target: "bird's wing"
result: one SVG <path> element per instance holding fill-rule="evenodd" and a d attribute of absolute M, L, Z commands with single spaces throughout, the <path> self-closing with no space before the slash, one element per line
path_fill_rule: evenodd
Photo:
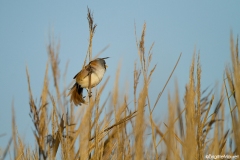
<path fill-rule="evenodd" d="M 79 72 L 72 78 L 75 79 L 77 77 L 80 72 Z"/>
<path fill-rule="evenodd" d="M 78 73 L 74 76 L 74 79 L 78 80 L 76 81 L 81 81 L 86 77 L 88 76 L 90 72 L 89 69 L 90 66 L 88 65 L 83 68 L 85 69 L 83 69 Z"/>

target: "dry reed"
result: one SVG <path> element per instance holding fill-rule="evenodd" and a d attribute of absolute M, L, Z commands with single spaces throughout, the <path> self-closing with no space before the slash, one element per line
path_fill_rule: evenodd
<path fill-rule="evenodd" d="M 169 92 L 168 99 L 168 117 L 161 128 L 153 119 L 153 113 L 158 104 L 160 98 L 180 60 L 181 54 L 174 67 L 163 88 L 160 92 L 155 102 L 150 102 L 149 87 L 151 77 L 155 71 L 156 65 L 150 69 L 150 65 L 153 54 L 152 53 L 153 44 L 151 45 L 148 53 L 146 53 L 145 45 L 146 23 L 144 23 L 140 40 L 136 39 L 140 65 L 140 69 L 137 68 L 138 62 L 134 62 L 134 78 L 133 93 L 134 103 L 130 105 L 127 94 L 123 96 L 119 93 L 119 84 L 120 66 L 116 72 L 115 85 L 113 91 L 106 97 L 113 97 L 105 100 L 101 100 L 101 95 L 105 94 L 104 90 L 107 85 L 109 77 L 97 87 L 94 93 L 88 92 L 88 104 L 80 108 L 80 115 L 73 110 L 77 109 L 69 102 L 66 92 L 67 88 L 62 91 L 59 83 L 60 73 L 58 62 L 60 44 L 55 44 L 51 37 L 48 52 L 49 60 L 46 65 L 45 75 L 43 79 L 43 89 L 40 97 L 41 103 L 37 106 L 33 97 L 30 79 L 30 75 L 26 67 L 26 71 L 28 83 L 30 114 L 34 127 L 33 133 L 35 137 L 36 147 L 31 148 L 26 146 L 18 135 L 15 120 L 14 106 L 12 109 L 12 137 L 2 155 L 3 160 L 6 156 L 10 149 L 10 146 L 13 142 L 13 159 L 56 159 L 60 156 L 63 159 L 96 159 L 100 160 L 111 159 L 150 159 L 183 159 L 190 160 L 194 159 L 203 160 L 207 154 L 218 155 L 240 155 L 240 140 L 238 136 L 240 135 L 240 104 L 240 60 L 238 54 L 238 39 L 236 45 L 231 34 L 230 45 L 232 62 L 232 66 L 227 66 L 224 76 L 224 86 L 219 100 L 214 100 L 214 94 L 210 91 L 201 89 L 201 72 L 200 55 L 194 52 L 192 62 L 189 73 L 189 82 L 187 84 L 183 103 L 180 99 L 177 82 L 176 81 L 174 97 Z M 92 41 L 97 24 L 93 22 L 93 15 L 89 8 L 87 16 L 89 24 L 89 45 L 83 66 L 92 59 Z M 227 128 L 224 124 L 226 108 L 224 105 L 225 93 L 231 116 L 231 126 Z M 52 70 L 53 84 L 48 79 L 49 64 Z M 50 93 L 49 89 L 49 85 L 54 85 L 55 93 Z M 107 102 L 109 102 L 110 109 L 104 113 Z M 146 139 L 148 132 L 152 135 L 150 139 Z M 150 142 L 151 147 L 148 146 L 146 141 Z M 142 85 L 138 84 L 142 81 Z M 216 102 L 215 107 L 213 102 Z"/>

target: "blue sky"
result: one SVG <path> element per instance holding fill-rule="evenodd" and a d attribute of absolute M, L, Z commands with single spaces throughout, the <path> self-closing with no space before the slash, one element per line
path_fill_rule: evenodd
<path fill-rule="evenodd" d="M 0 137 L 0 148 L 4 148 L 11 135 L 11 107 L 13 100 L 15 109 L 18 129 L 20 136 L 25 137 L 25 143 L 29 144 L 33 144 L 34 140 L 31 129 L 33 126 L 29 116 L 28 93 L 27 82 L 25 70 L 26 66 L 28 66 L 34 98 L 36 99 L 40 96 L 42 89 L 44 72 L 47 60 L 47 52 L 46 47 L 49 41 L 49 33 L 54 32 L 55 40 L 60 42 L 60 66 L 62 75 L 66 64 L 69 61 L 68 73 L 66 78 L 68 85 L 72 80 L 73 76 L 81 69 L 88 45 L 88 40 L 89 34 L 86 16 L 88 7 L 93 11 L 95 23 L 98 25 L 96 31 L 93 42 L 93 54 L 95 55 L 109 44 L 110 46 L 100 57 L 112 57 L 106 61 L 109 67 L 105 77 L 110 76 L 110 80 L 105 92 L 107 93 L 112 90 L 114 82 L 117 66 L 121 62 L 121 73 L 120 84 L 123 85 L 127 82 L 132 85 L 133 77 L 133 71 L 134 61 L 138 59 L 137 50 L 135 42 L 134 27 L 135 22 L 137 29 L 137 35 L 140 36 L 143 23 L 147 22 L 146 39 L 146 50 L 154 42 L 152 66 L 157 63 L 157 68 L 153 76 L 152 83 L 149 88 L 151 96 L 154 101 L 164 85 L 180 53 L 183 53 L 180 62 L 155 111 L 156 118 L 161 117 L 166 118 L 163 113 L 167 110 L 167 95 L 169 91 L 173 91 L 174 85 L 174 79 L 178 80 L 180 93 L 183 97 L 185 86 L 188 81 L 189 68 L 194 50 L 201 53 L 202 75 L 202 88 L 209 86 L 213 88 L 217 81 L 221 85 L 225 65 L 230 62 L 229 45 L 230 31 L 232 30 L 235 38 L 240 32 L 240 1 L 221 1 L 217 0 L 205 1 L 140 1 L 97 1 L 93 2 L 75 1 L 70 2 L 48 1 L 6 1 L 0 0 L 0 7 L 0 101 L 0 134 L 6 133 L 5 137 Z M 48 80 L 53 80 L 50 76 Z"/>

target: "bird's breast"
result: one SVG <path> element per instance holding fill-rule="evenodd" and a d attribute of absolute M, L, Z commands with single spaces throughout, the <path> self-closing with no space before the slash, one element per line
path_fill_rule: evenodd
<path fill-rule="evenodd" d="M 103 77 L 105 72 L 105 71 L 104 67 L 103 69 L 98 69 L 97 71 L 93 71 L 92 75 L 91 73 L 91 88 L 92 88 L 99 84 Z M 86 76 L 84 79 L 80 80 L 77 81 L 78 84 L 81 85 L 82 88 L 88 88 L 89 86 L 89 78 L 90 76 Z"/>

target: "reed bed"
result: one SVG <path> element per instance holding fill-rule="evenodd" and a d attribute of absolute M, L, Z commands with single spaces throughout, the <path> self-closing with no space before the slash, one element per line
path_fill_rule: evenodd
<path fill-rule="evenodd" d="M 120 66 L 116 73 L 115 84 L 112 92 L 108 95 L 106 100 L 101 98 L 108 83 L 109 76 L 105 82 L 101 82 L 93 93 L 90 89 L 86 99 L 88 103 L 83 107 L 79 107 L 77 113 L 75 106 L 69 102 L 68 91 L 70 85 L 63 88 L 60 83 L 59 54 L 60 45 L 51 40 L 47 48 L 49 60 L 46 65 L 45 75 L 43 78 L 43 86 L 40 98 L 41 102 L 37 105 L 32 93 L 32 89 L 30 75 L 26 66 L 26 72 L 28 83 L 30 115 L 34 128 L 33 133 L 35 138 L 36 146 L 27 147 L 17 133 L 17 129 L 15 121 L 14 103 L 12 106 L 12 137 L 1 156 L 3 160 L 8 154 L 11 159 L 23 160 L 48 159 L 52 159 L 81 160 L 91 159 L 95 160 L 116 159 L 135 159 L 139 160 L 144 159 L 148 160 L 159 159 L 180 159 L 191 160 L 214 159 L 218 155 L 226 155 L 221 159 L 230 159 L 239 158 L 240 152 L 240 104 L 240 60 L 238 54 L 238 38 L 236 44 L 231 33 L 230 48 L 232 61 L 231 65 L 227 66 L 223 78 L 223 84 L 219 99 L 216 99 L 211 89 L 201 89 L 201 72 L 200 54 L 194 53 L 189 71 L 189 82 L 186 84 L 184 97 L 179 97 L 178 85 L 176 80 L 174 93 L 168 95 L 168 117 L 161 125 L 153 119 L 153 114 L 164 91 L 180 59 L 181 53 L 166 83 L 155 101 L 150 101 L 150 91 L 148 87 L 151 82 L 151 77 L 155 71 L 156 65 L 150 69 L 153 54 L 152 51 L 153 43 L 149 51 L 145 51 L 145 43 L 146 23 L 144 23 L 140 39 L 136 38 L 137 52 L 139 56 L 139 61 L 135 63 L 133 75 L 133 93 L 128 93 L 121 96 L 119 92 L 119 80 Z M 92 40 L 97 26 L 94 22 L 93 15 L 89 9 L 87 16 L 89 24 L 89 47 L 85 58 L 84 65 L 92 59 Z M 231 115 L 231 119 L 228 125 L 224 123 L 226 119 L 225 115 L 226 109 Z M 51 67 L 52 72 L 53 84 L 49 81 L 48 74 Z M 56 93 L 51 93 L 48 88 L 53 85 Z M 129 99 L 128 94 L 133 94 L 133 100 Z M 10 145 L 13 145 L 13 151 L 10 151 Z M 110 105 L 106 111 L 107 104 Z"/>

